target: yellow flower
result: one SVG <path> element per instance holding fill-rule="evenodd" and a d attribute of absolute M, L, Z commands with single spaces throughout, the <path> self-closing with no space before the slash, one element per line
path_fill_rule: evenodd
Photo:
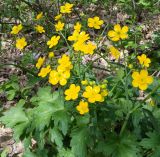
<path fill-rule="evenodd" d="M 100 87 L 98 86 L 90 87 L 92 86 L 87 86 L 83 94 L 83 97 L 88 99 L 88 102 L 92 103 L 96 103 L 94 102 L 99 101 L 99 103 L 102 99 L 102 97 L 100 93 Z"/>
<path fill-rule="evenodd" d="M 133 64 L 129 64 L 128 66 L 131 70 L 133 68 Z"/>
<path fill-rule="evenodd" d="M 21 31 L 23 27 L 22 24 L 18 24 L 20 25 L 14 26 L 12 28 L 11 34 L 17 34 Z"/>
<path fill-rule="evenodd" d="M 104 101 L 104 96 L 105 98 L 108 94 L 108 90 L 104 89 L 102 89 L 102 91 L 100 93 L 102 97 L 103 98 L 99 101 L 102 102 Z"/>
<path fill-rule="evenodd" d="M 16 40 L 16 48 L 20 50 L 22 50 L 27 44 L 26 39 L 23 37 Z"/>
<path fill-rule="evenodd" d="M 112 56 L 117 60 L 119 59 L 120 55 L 120 54 L 119 50 L 114 47 L 115 46 L 110 46 L 109 49 Z"/>
<path fill-rule="evenodd" d="M 50 47 L 48 48 L 52 48 L 52 47 L 57 45 L 60 38 L 60 36 L 52 36 L 52 37 L 47 43 L 47 45 Z"/>
<path fill-rule="evenodd" d="M 61 21 L 57 21 L 59 22 L 55 25 L 56 31 L 62 31 L 64 27 L 64 23 L 61 22 Z"/>
<path fill-rule="evenodd" d="M 81 51 L 85 54 L 91 54 L 92 55 L 93 54 L 95 49 L 97 48 L 96 45 L 91 42 L 86 43 L 88 44 L 83 44 L 80 48 Z"/>
<path fill-rule="evenodd" d="M 45 31 L 43 26 L 37 25 L 35 28 L 37 32 L 42 33 L 46 32 Z"/>
<path fill-rule="evenodd" d="M 49 64 L 46 68 L 42 68 L 38 74 L 38 76 L 42 77 L 46 77 L 49 72 L 50 74 L 51 68 Z"/>
<path fill-rule="evenodd" d="M 72 45 L 75 51 L 81 51 L 82 49 L 83 46 L 84 48 L 84 43 L 78 42 L 76 42 Z"/>
<path fill-rule="evenodd" d="M 114 26 L 114 30 L 110 30 L 108 33 L 108 35 L 111 39 L 113 41 L 119 41 L 120 39 L 124 39 L 128 38 L 128 33 L 127 35 L 128 31 L 128 27 L 127 26 L 123 26 L 121 29 L 121 26 L 118 24 Z"/>
<path fill-rule="evenodd" d="M 89 102 L 80 101 L 78 106 L 76 108 L 79 112 L 81 115 L 82 115 L 89 112 L 88 103 Z"/>
<path fill-rule="evenodd" d="M 73 66 L 70 60 L 69 56 L 68 56 L 65 54 L 63 54 L 61 58 L 58 59 L 58 63 L 61 64 L 56 68 L 60 71 L 70 71 L 73 67 Z"/>
<path fill-rule="evenodd" d="M 89 81 L 89 85 L 95 85 L 97 83 L 94 81 Z"/>
<path fill-rule="evenodd" d="M 70 89 L 65 90 L 65 96 L 66 94 L 65 100 L 75 100 L 79 97 L 78 96 L 80 90 L 80 86 L 76 86 L 75 84 L 71 84 L 69 88 Z"/>
<path fill-rule="evenodd" d="M 80 43 L 84 43 L 86 40 L 90 39 L 90 38 L 88 33 L 87 35 L 85 31 L 80 32 L 80 33 L 76 31 L 74 31 L 71 37 L 70 35 L 68 38 L 69 41 L 76 41 Z"/>
<path fill-rule="evenodd" d="M 68 13 L 68 14 L 72 12 L 72 10 L 73 4 L 68 3 L 64 3 L 66 4 L 60 7 L 60 12 L 64 14 L 67 13 Z"/>
<path fill-rule="evenodd" d="M 36 64 L 37 69 L 40 69 L 43 64 L 45 60 L 45 57 L 39 57 L 39 58 Z"/>
<path fill-rule="evenodd" d="M 102 84 L 101 87 L 103 89 L 105 89 L 107 86 L 107 84 Z"/>
<path fill-rule="evenodd" d="M 54 52 L 49 52 L 49 53 L 48 57 L 51 58 L 55 57 L 54 56 Z"/>
<path fill-rule="evenodd" d="M 68 55 L 64 54 L 63 54 L 61 58 L 58 59 L 58 63 L 61 64 L 65 64 L 65 63 L 70 61 L 70 59 Z"/>
<path fill-rule="evenodd" d="M 146 66 L 144 67 L 149 67 L 149 65 L 151 62 L 152 61 L 148 58 L 147 57 L 145 54 L 141 54 L 143 55 L 137 57 L 141 65 Z"/>
<path fill-rule="evenodd" d="M 36 16 L 36 20 L 38 20 L 42 18 L 43 16 L 43 12 L 41 12 Z"/>
<path fill-rule="evenodd" d="M 144 90 L 145 90 L 149 87 L 147 86 L 150 85 L 153 81 L 153 80 L 152 76 L 148 76 L 148 71 L 146 70 L 141 70 L 139 74 L 139 72 L 133 72 L 132 77 L 133 79 L 132 83 L 133 87 L 139 87 L 139 89 Z"/>
<path fill-rule="evenodd" d="M 74 30 L 78 32 L 80 32 L 82 26 L 78 21 L 74 27 Z"/>
<path fill-rule="evenodd" d="M 57 14 L 59 15 L 55 16 L 55 21 L 57 21 L 61 19 L 62 15 L 63 14 Z"/>
<path fill-rule="evenodd" d="M 56 70 L 52 70 L 50 73 L 49 78 L 49 83 L 52 83 L 50 84 L 55 85 L 59 83 L 60 85 L 64 86 L 67 82 L 67 80 L 70 76 L 70 71 L 61 71 L 57 70 L 56 72 Z"/>
<path fill-rule="evenodd" d="M 98 29 L 100 29 L 100 26 L 105 22 L 102 20 L 100 20 L 100 18 L 96 16 L 97 17 L 92 18 L 88 18 L 88 27 Z"/>
<path fill-rule="evenodd" d="M 88 83 L 88 81 L 86 80 L 82 80 L 81 83 L 83 85 L 87 85 Z"/>

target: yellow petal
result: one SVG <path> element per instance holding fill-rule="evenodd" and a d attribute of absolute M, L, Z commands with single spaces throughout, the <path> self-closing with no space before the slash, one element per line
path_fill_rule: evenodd
<path fill-rule="evenodd" d="M 128 34 L 124 33 L 121 33 L 120 35 L 121 39 L 127 39 L 128 38 Z"/>
<path fill-rule="evenodd" d="M 114 26 L 114 31 L 116 32 L 120 32 L 121 30 L 121 26 L 118 24 Z"/>
<path fill-rule="evenodd" d="M 93 103 L 95 102 L 95 98 L 94 97 L 90 97 L 89 99 L 88 97 L 88 102 Z"/>
<path fill-rule="evenodd" d="M 133 79 L 137 79 L 135 78 L 139 77 L 139 73 L 137 72 L 133 72 L 132 77 Z"/>
<path fill-rule="evenodd" d="M 133 87 L 138 87 L 139 84 L 138 83 L 136 80 L 133 80 L 132 83 Z"/>
<path fill-rule="evenodd" d="M 141 70 L 140 75 L 143 79 L 144 76 L 144 78 L 148 76 L 148 71 L 146 70 Z"/>
<path fill-rule="evenodd" d="M 129 27 L 125 26 L 121 28 L 123 29 L 121 30 L 123 33 L 127 33 L 128 32 L 128 28 Z"/>
<path fill-rule="evenodd" d="M 119 41 L 121 39 L 119 38 L 121 37 L 117 36 L 110 39 L 113 41 Z"/>
<path fill-rule="evenodd" d="M 148 86 L 149 85 L 142 83 L 144 84 L 139 84 L 139 88 L 142 90 L 146 90 Z"/>
<path fill-rule="evenodd" d="M 149 84 L 153 83 L 153 77 L 152 76 L 148 76 L 147 79 L 147 83 Z"/>
<path fill-rule="evenodd" d="M 67 82 L 67 80 L 66 79 L 62 79 L 58 82 L 60 82 L 60 85 L 64 86 Z"/>
<path fill-rule="evenodd" d="M 112 30 L 108 32 L 108 36 L 111 38 L 116 36 L 118 34 L 114 31 Z"/>

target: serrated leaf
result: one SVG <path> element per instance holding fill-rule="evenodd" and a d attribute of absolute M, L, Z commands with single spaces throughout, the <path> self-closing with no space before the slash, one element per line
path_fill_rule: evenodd
<path fill-rule="evenodd" d="M 7 95 L 7 99 L 9 100 L 13 100 L 14 96 L 15 98 L 16 90 L 13 89 L 13 90 L 6 91 Z"/>
<path fill-rule="evenodd" d="M 17 141 L 19 137 L 23 132 L 23 131 L 27 126 L 29 122 L 29 120 L 27 116 L 26 115 L 26 114 L 23 109 L 24 100 L 20 100 L 20 102 L 16 105 L 18 106 L 13 107 L 7 111 L 2 114 L 4 115 L 0 118 L 0 122 L 1 120 L 3 124 L 4 123 L 7 127 L 9 127 L 13 128 L 14 132 L 14 136 Z"/>
<path fill-rule="evenodd" d="M 62 142 L 63 138 L 62 134 L 59 132 L 59 130 L 55 128 L 51 128 L 53 129 L 50 129 L 50 133 L 49 131 L 51 140 L 54 144 L 55 142 L 57 146 L 61 148 L 62 148 L 63 144 L 63 140 Z"/>
<path fill-rule="evenodd" d="M 86 127 L 82 127 L 80 128 L 74 129 L 71 134 L 71 139 L 72 137 L 70 145 L 72 149 L 72 150 L 76 157 L 87 157 L 87 153 L 86 155 L 87 149 L 87 139 L 89 135 L 88 128 Z"/>
<path fill-rule="evenodd" d="M 62 148 L 58 150 L 59 152 L 57 157 L 75 157 L 73 153 L 70 149 L 67 149 L 67 150 L 63 148 Z"/>
<path fill-rule="evenodd" d="M 49 125 L 51 118 L 54 114 L 55 113 L 58 111 L 64 110 L 64 101 L 63 97 L 61 97 L 59 92 L 51 92 L 51 88 L 50 87 L 46 87 L 44 88 L 40 88 L 38 92 L 37 97 L 34 98 L 34 102 L 32 99 L 32 103 L 37 104 L 37 108 L 36 106 L 32 111 L 33 115 L 33 125 L 40 130 L 42 130 L 44 127 Z"/>
<path fill-rule="evenodd" d="M 160 134 L 154 131 L 155 132 L 148 132 L 147 134 L 148 138 L 141 139 L 143 140 L 140 142 L 140 144 L 141 146 L 146 149 L 152 149 L 153 151 L 153 155 L 152 153 L 151 157 L 159 157 L 160 149 Z"/>
<path fill-rule="evenodd" d="M 68 130 L 69 121 L 70 121 L 69 115 L 68 115 L 66 110 L 64 109 L 65 110 L 61 110 L 54 113 L 53 116 L 55 126 L 57 127 L 62 131 L 63 135 L 66 135 Z"/>
<path fill-rule="evenodd" d="M 38 157 L 28 149 L 28 150 L 25 151 L 23 155 L 23 157 Z"/>
<path fill-rule="evenodd" d="M 97 152 L 102 152 L 105 156 L 118 157 L 137 157 L 138 153 L 138 149 L 137 147 L 136 140 L 132 135 L 128 134 L 123 134 L 123 136 L 119 136 L 115 134 L 111 134 L 106 137 L 108 137 L 106 141 L 107 142 L 101 141 L 100 141 L 96 149 Z"/>

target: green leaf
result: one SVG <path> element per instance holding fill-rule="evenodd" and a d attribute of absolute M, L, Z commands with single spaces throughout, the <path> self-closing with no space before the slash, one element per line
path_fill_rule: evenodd
<path fill-rule="evenodd" d="M 141 139 L 143 140 L 140 142 L 140 144 L 141 146 L 146 149 L 152 149 L 153 151 L 153 153 L 151 157 L 159 157 L 160 151 L 160 134 L 154 131 L 155 132 L 148 132 L 147 134 L 148 138 Z"/>
<path fill-rule="evenodd" d="M 68 114 L 66 110 L 64 109 L 65 110 L 61 110 L 54 113 L 53 116 L 55 126 L 57 127 L 62 131 L 63 135 L 66 135 L 68 130 L 69 126 L 70 119 Z"/>
<path fill-rule="evenodd" d="M 57 157 L 75 157 L 73 153 L 70 149 L 67 149 L 67 150 L 63 148 L 62 148 L 58 150 L 59 152 Z"/>
<path fill-rule="evenodd" d="M 0 155 L 0 157 L 7 157 L 7 155 L 9 151 L 10 150 L 4 149 Z"/>
<path fill-rule="evenodd" d="M 63 138 L 62 135 L 59 131 L 59 130 L 55 128 L 51 128 L 53 129 L 50 129 L 50 133 L 49 131 L 51 140 L 54 144 L 54 141 L 58 147 L 62 148 L 63 144 L 63 140 L 62 142 Z"/>
<path fill-rule="evenodd" d="M 123 134 L 123 136 L 119 136 L 115 134 L 111 134 L 107 136 L 107 138 L 106 142 L 102 141 L 99 142 L 97 147 L 96 150 L 98 152 L 102 152 L 105 156 L 118 157 L 137 157 L 138 153 L 138 150 L 136 140 L 132 135 L 128 134 Z"/>
<path fill-rule="evenodd" d="M 29 149 L 25 151 L 23 157 L 36 157 L 38 156 L 33 153 L 32 153 Z"/>
<path fill-rule="evenodd" d="M 9 100 L 13 100 L 14 96 L 15 98 L 16 90 L 13 89 L 13 90 L 6 91 L 7 95 L 7 99 Z"/>
<path fill-rule="evenodd" d="M 59 92 L 57 92 L 51 93 L 51 89 L 50 87 L 46 87 L 44 88 L 40 88 L 37 94 L 37 97 L 34 97 L 34 101 L 32 98 L 32 103 L 35 104 L 39 105 L 32 110 L 33 116 L 33 125 L 40 130 L 41 130 L 46 126 L 48 126 L 50 122 L 53 115 L 58 111 L 64 110 L 64 101 L 63 97 L 61 97 Z"/>
<path fill-rule="evenodd" d="M 13 107 L 7 111 L 2 114 L 4 115 L 0 118 L 0 122 L 1 120 L 3 124 L 4 123 L 7 127 L 9 127 L 13 128 L 14 132 L 14 136 L 16 140 L 18 139 L 23 132 L 23 131 L 27 126 L 29 122 L 29 120 L 24 111 L 23 110 L 23 104 L 25 103 L 24 100 L 20 100 L 18 104 L 14 107 Z"/>
<path fill-rule="evenodd" d="M 85 116 L 78 115 L 80 116 L 77 116 L 76 120 L 77 118 L 77 125 L 80 126 L 85 126 L 89 123 L 90 119 L 90 115 L 88 114 L 83 115 Z"/>
<path fill-rule="evenodd" d="M 76 157 L 85 157 L 88 155 L 86 154 L 87 148 L 87 140 L 89 135 L 88 128 L 86 127 L 82 127 L 80 128 L 74 129 L 71 134 L 71 139 L 72 137 L 70 145 Z"/>

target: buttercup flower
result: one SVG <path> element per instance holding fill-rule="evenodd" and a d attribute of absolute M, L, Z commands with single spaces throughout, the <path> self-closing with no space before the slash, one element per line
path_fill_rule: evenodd
<path fill-rule="evenodd" d="M 94 50 L 98 47 L 96 45 L 91 42 L 86 43 L 88 44 L 83 44 L 80 49 L 84 54 L 88 54 L 92 55 L 94 52 Z"/>
<path fill-rule="evenodd" d="M 66 94 L 65 100 L 75 100 L 79 97 L 78 96 L 80 90 L 80 86 L 76 86 L 75 84 L 71 84 L 69 88 L 70 89 L 65 90 L 65 96 Z"/>
<path fill-rule="evenodd" d="M 148 87 L 153 81 L 153 80 L 152 76 L 148 76 L 148 71 L 146 70 L 141 70 L 139 74 L 139 72 L 133 72 L 132 76 L 133 80 L 132 83 L 133 87 L 139 87 L 139 89 L 144 90 L 146 90 Z"/>
<path fill-rule="evenodd" d="M 68 14 L 72 12 L 72 10 L 73 4 L 68 3 L 64 3 L 66 4 L 60 7 L 60 12 L 64 14 L 67 13 L 68 13 Z"/>
<path fill-rule="evenodd" d="M 45 60 L 45 57 L 39 57 L 39 58 L 36 64 L 36 68 L 39 69 L 40 69 L 43 64 Z"/>
<path fill-rule="evenodd" d="M 47 76 L 47 75 L 51 70 L 51 68 L 49 64 L 46 68 L 42 68 L 38 74 L 38 76 L 42 77 L 42 78 Z"/>
<path fill-rule="evenodd" d="M 61 22 L 61 21 L 57 21 L 59 22 L 55 25 L 56 31 L 62 31 L 64 27 L 64 23 Z"/>
<path fill-rule="evenodd" d="M 88 103 L 89 102 L 80 101 L 78 106 L 76 108 L 79 112 L 81 115 L 82 115 L 89 112 Z"/>
<path fill-rule="evenodd" d="M 76 31 L 74 31 L 71 37 L 70 35 L 68 38 L 69 41 L 75 41 L 80 43 L 84 43 L 86 40 L 90 39 L 89 34 L 85 34 L 87 33 L 84 31 L 80 32 L 80 33 Z"/>
<path fill-rule="evenodd" d="M 22 24 L 18 24 L 20 25 L 14 26 L 12 28 L 11 34 L 17 34 L 21 31 L 23 27 Z"/>
<path fill-rule="evenodd" d="M 152 61 L 148 58 L 147 57 L 145 54 L 141 54 L 143 55 L 137 57 L 141 65 L 146 66 L 144 67 L 149 67 L 149 65 L 151 62 Z"/>
<path fill-rule="evenodd" d="M 59 83 L 62 87 L 63 86 L 67 83 L 67 80 L 70 76 L 70 71 L 61 71 L 57 70 L 56 72 L 56 70 L 52 70 L 50 73 L 49 78 L 49 83 L 52 83 L 50 84 L 55 85 Z"/>
<path fill-rule="evenodd" d="M 119 50 L 114 47 L 115 46 L 110 46 L 109 49 L 112 56 L 117 60 L 119 59 L 120 55 L 120 54 Z"/>
<path fill-rule="evenodd" d="M 96 103 L 94 102 L 99 101 L 99 103 L 102 99 L 102 97 L 100 93 L 100 87 L 98 86 L 93 86 L 95 87 L 89 86 L 87 86 L 83 94 L 83 97 L 88 99 L 88 102 L 92 103 Z"/>
<path fill-rule="evenodd" d="M 48 57 L 51 58 L 55 57 L 54 56 L 54 52 L 49 52 L 49 53 Z"/>
<path fill-rule="evenodd" d="M 88 81 L 86 80 L 82 80 L 81 83 L 83 85 L 87 85 L 88 83 Z"/>
<path fill-rule="evenodd" d="M 106 85 L 105 83 L 101 85 L 101 88 L 104 89 L 107 87 L 107 83 Z"/>
<path fill-rule="evenodd" d="M 57 45 L 60 38 L 60 36 L 52 36 L 52 37 L 47 43 L 47 45 L 50 47 L 48 48 L 52 48 L 52 47 Z"/>
<path fill-rule="evenodd" d="M 36 20 L 38 20 L 42 18 L 43 16 L 43 12 L 41 12 L 36 16 Z"/>
<path fill-rule="evenodd" d="M 60 71 L 70 71 L 73 67 L 73 66 L 70 60 L 69 56 L 68 56 L 65 54 L 63 54 L 61 58 L 58 59 L 58 63 L 61 64 L 56 68 Z"/>
<path fill-rule="evenodd" d="M 105 98 L 108 94 L 108 90 L 104 89 L 102 89 L 100 93 L 102 97 L 103 98 L 99 101 L 102 102 L 104 101 L 104 96 Z"/>
<path fill-rule="evenodd" d="M 133 64 L 129 64 L 128 66 L 131 70 L 133 68 Z"/>
<path fill-rule="evenodd" d="M 45 31 L 43 26 L 37 25 L 35 28 L 37 32 L 42 33 L 46 32 Z"/>
<path fill-rule="evenodd" d="M 95 85 L 97 83 L 94 81 L 89 81 L 89 85 Z"/>
<path fill-rule="evenodd" d="M 88 27 L 98 29 L 100 29 L 100 26 L 105 22 L 102 20 L 100 20 L 100 18 L 96 16 L 97 17 L 92 18 L 88 18 Z"/>
<path fill-rule="evenodd" d="M 20 50 L 22 50 L 27 44 L 26 39 L 23 37 L 16 40 L 16 48 Z"/>
<path fill-rule="evenodd" d="M 120 39 L 124 39 L 128 38 L 128 33 L 127 35 L 128 31 L 128 27 L 127 26 L 123 26 L 121 29 L 121 26 L 118 24 L 114 26 L 114 30 L 110 30 L 108 33 L 108 35 L 111 39 L 113 41 L 119 41 Z"/>
<path fill-rule="evenodd" d="M 74 30 L 78 32 L 80 32 L 82 26 L 78 21 L 75 26 L 74 24 Z"/>
<path fill-rule="evenodd" d="M 55 16 L 55 21 L 57 21 L 61 19 L 62 15 L 63 14 L 57 14 L 59 15 Z"/>

